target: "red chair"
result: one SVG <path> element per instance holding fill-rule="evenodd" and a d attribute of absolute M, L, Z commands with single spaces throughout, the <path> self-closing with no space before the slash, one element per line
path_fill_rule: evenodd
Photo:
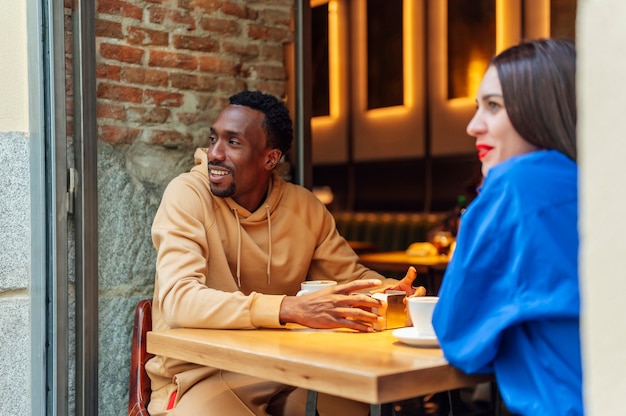
<path fill-rule="evenodd" d="M 149 416 L 147 409 L 151 393 L 151 381 L 145 370 L 145 365 L 148 360 L 154 356 L 146 351 L 147 341 L 147 332 L 152 330 L 152 300 L 146 299 L 139 302 L 135 310 L 131 353 L 130 376 L 129 393 L 128 416 Z"/>

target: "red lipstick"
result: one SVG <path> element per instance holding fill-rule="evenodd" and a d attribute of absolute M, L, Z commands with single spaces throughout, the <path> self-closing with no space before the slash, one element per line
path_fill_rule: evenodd
<path fill-rule="evenodd" d="M 483 159 L 493 148 L 494 147 L 484 144 L 478 144 L 477 143 L 476 148 L 478 152 L 478 157 L 479 159 Z"/>

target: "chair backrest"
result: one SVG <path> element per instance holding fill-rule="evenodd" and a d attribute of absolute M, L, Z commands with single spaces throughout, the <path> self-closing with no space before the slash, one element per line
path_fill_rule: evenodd
<path fill-rule="evenodd" d="M 135 312 L 131 354 L 129 396 L 128 411 L 129 416 L 149 416 L 147 408 L 151 393 L 151 384 L 150 379 L 145 370 L 145 363 L 155 355 L 146 352 L 147 342 L 147 332 L 152 330 L 152 300 L 146 299 L 139 302 L 136 307 Z"/>

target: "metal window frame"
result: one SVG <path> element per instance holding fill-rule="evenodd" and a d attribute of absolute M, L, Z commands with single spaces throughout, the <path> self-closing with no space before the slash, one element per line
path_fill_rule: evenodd
<path fill-rule="evenodd" d="M 312 62 L 310 46 L 311 40 L 311 9 L 309 1 L 296 0 L 295 15 L 295 98 L 295 114 L 296 166 L 296 183 L 312 190 L 312 167 L 311 134 L 312 94 L 311 71 Z"/>
<path fill-rule="evenodd" d="M 47 379 L 47 353 L 46 342 L 47 338 L 46 287 L 46 258 L 48 253 L 46 238 L 46 187 L 45 150 L 44 96 L 42 89 L 44 74 L 43 55 L 43 11 L 41 2 L 27 2 L 28 66 L 29 101 L 30 165 L 31 235 L 31 285 L 30 289 L 31 305 L 30 311 L 31 317 L 31 415 L 46 415 Z M 44 252 L 46 256 L 40 256 Z"/>
<path fill-rule="evenodd" d="M 69 402 L 70 355 L 69 346 L 69 251 L 68 220 L 75 222 L 76 336 L 75 415 L 97 415 L 98 324 L 97 223 L 97 143 L 95 101 L 95 15 L 93 2 L 82 0 L 74 1 L 73 22 L 74 141 L 76 170 L 69 171 L 66 122 L 65 9 L 63 2 L 51 0 L 27 2 L 30 155 L 31 236 L 31 415 L 70 415 Z M 77 172 L 75 198 L 68 193 L 68 180 L 71 172 Z"/>
<path fill-rule="evenodd" d="M 31 415 L 68 415 L 68 266 L 67 227 L 67 185 L 65 87 L 64 16 L 63 3 L 50 0 L 43 0 L 39 2 L 27 2 L 29 97 L 31 199 L 31 323 L 31 346 L 32 354 L 31 377 Z"/>
<path fill-rule="evenodd" d="M 98 409 L 98 260 L 98 211 L 97 188 L 97 137 L 96 90 L 95 2 L 91 0 L 75 0 L 74 4 L 73 17 L 73 56 L 74 110 L 74 155 L 79 179 L 77 184 L 75 196 L 74 217 L 76 236 L 76 260 L 75 264 L 76 280 L 76 415 L 98 415 Z"/>

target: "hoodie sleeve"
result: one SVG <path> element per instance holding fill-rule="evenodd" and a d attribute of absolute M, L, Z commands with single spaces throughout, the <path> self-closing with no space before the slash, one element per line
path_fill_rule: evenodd
<path fill-rule="evenodd" d="M 208 186 L 196 171 L 188 174 L 184 174 L 173 180 L 164 192 L 163 198 L 154 220 L 152 230 L 153 243 L 157 251 L 155 294 L 155 299 L 160 309 L 162 318 L 169 327 L 214 328 L 242 329 L 260 327 L 280 327 L 279 312 L 284 295 L 267 295 L 254 292 L 247 295 L 238 290 L 226 261 L 210 252 L 209 236 L 216 228 Z M 211 288 L 207 286 L 208 261 L 217 262 L 217 269 L 222 270 L 215 284 Z"/>

